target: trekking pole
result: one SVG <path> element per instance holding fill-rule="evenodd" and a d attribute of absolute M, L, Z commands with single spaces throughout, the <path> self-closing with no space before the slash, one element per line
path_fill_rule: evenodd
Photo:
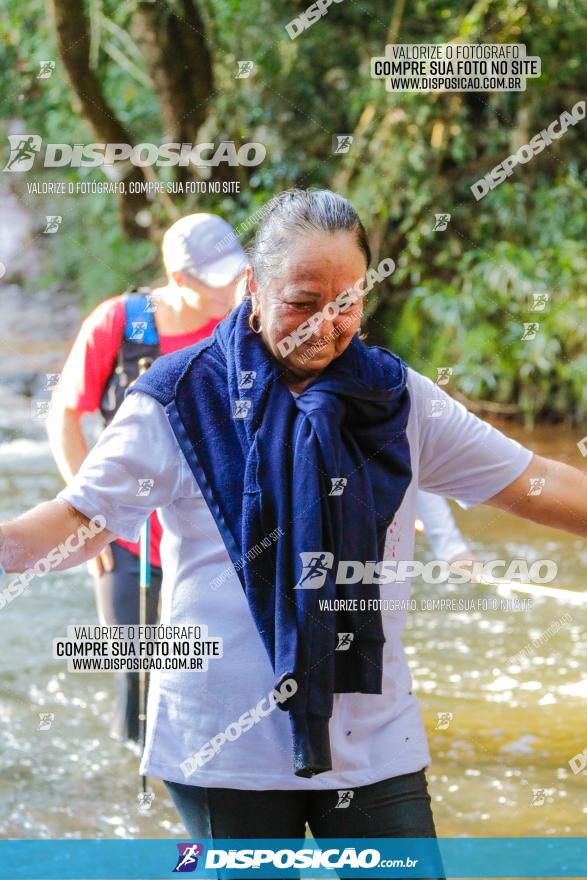
<path fill-rule="evenodd" d="M 140 538 L 140 567 L 139 590 L 139 627 L 145 627 L 147 619 L 147 591 L 150 586 L 150 563 L 149 554 L 150 532 L 150 518 L 147 519 L 141 529 Z M 147 682 L 145 669 L 141 668 L 139 672 L 139 712 L 138 716 L 139 726 L 139 741 L 143 749 L 145 744 Z M 147 777 L 141 773 L 142 787 L 143 794 L 147 789 Z"/>
<path fill-rule="evenodd" d="M 149 554 L 150 546 L 150 517 L 148 517 L 141 529 L 139 542 L 140 552 L 139 591 L 139 627 L 145 627 L 147 623 L 147 592 L 150 586 L 151 576 L 150 558 Z M 139 671 L 139 711 L 138 715 L 139 729 L 139 742 L 144 749 L 145 742 L 147 698 L 147 677 L 146 672 L 142 667 Z M 140 376 L 151 366 L 152 358 L 141 358 L 138 363 Z M 141 789 L 144 796 L 147 791 L 147 776 L 141 773 Z"/>

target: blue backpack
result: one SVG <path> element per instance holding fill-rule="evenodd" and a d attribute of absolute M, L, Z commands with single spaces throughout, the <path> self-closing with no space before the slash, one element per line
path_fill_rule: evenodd
<path fill-rule="evenodd" d="M 123 401 L 127 389 L 138 377 L 140 373 L 147 369 L 160 354 L 159 339 L 154 319 L 154 309 L 148 288 L 128 290 L 124 295 L 125 319 L 124 332 L 116 363 L 105 387 L 100 406 L 106 425 L 110 423 Z"/>

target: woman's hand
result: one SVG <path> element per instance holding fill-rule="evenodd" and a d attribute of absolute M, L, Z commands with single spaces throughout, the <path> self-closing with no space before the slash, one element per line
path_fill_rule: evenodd
<path fill-rule="evenodd" d="M 87 562 L 88 573 L 93 577 L 100 577 L 105 573 L 111 573 L 114 569 L 115 565 L 111 547 L 108 544 L 97 556 Z"/>

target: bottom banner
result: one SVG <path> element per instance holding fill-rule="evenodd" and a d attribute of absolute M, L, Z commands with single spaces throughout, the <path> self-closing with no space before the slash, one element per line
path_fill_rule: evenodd
<path fill-rule="evenodd" d="M 587 874 L 587 838 L 532 838 L 385 839 L 381 838 L 341 839 L 246 839 L 183 841 L 165 839 L 147 840 L 64 840 L 60 841 L 0 840 L 0 880 L 155 880 L 164 880 L 178 874 L 190 874 L 195 878 L 277 878 L 376 878 L 485 878 L 585 878 Z"/>

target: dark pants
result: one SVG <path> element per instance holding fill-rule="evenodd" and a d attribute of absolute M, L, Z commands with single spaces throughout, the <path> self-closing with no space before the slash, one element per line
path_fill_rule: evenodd
<path fill-rule="evenodd" d="M 139 624 L 139 557 L 114 542 L 111 546 L 114 562 L 114 570 L 95 578 L 95 591 L 98 614 L 101 623 L 105 625 L 122 625 Z M 122 739 L 139 740 L 139 672 L 117 673 L 118 693 L 111 733 Z M 147 624 L 153 624 L 157 622 L 162 573 L 160 567 L 151 566 L 151 582 L 147 594 Z"/>
<path fill-rule="evenodd" d="M 314 838 L 433 838 L 436 834 L 424 770 L 353 789 L 347 807 L 340 806 L 341 796 L 337 790 L 317 791 L 246 791 L 221 788 L 204 788 L 165 781 L 168 791 L 192 840 L 232 838 L 304 838 L 306 822 Z M 443 871 L 439 854 L 434 868 L 439 878 Z M 229 877 L 225 870 L 218 870 L 219 877 Z M 284 872 L 280 876 L 295 876 L 295 872 Z"/>

